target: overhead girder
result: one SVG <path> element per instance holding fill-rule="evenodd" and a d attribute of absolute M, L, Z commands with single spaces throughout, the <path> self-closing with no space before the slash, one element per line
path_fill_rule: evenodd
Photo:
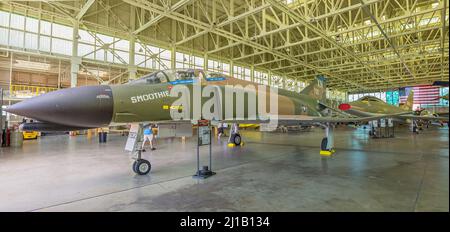
<path fill-rule="evenodd" d="M 50 1 L 54 10 L 48 10 L 45 3 L 4 1 L 0 7 L 7 10 L 22 8 L 26 14 L 36 15 L 36 9 L 46 20 L 72 21 L 63 15 L 71 15 L 73 19 L 78 19 L 90 30 L 109 34 L 126 39 L 131 38 L 130 31 L 135 33 L 135 40 L 155 41 L 157 45 L 176 46 L 195 53 L 206 52 L 208 57 L 216 57 L 221 60 L 274 72 L 279 71 L 282 75 L 301 80 L 309 80 L 319 73 L 329 76 L 329 83 L 342 90 L 353 89 L 373 88 L 388 81 L 396 85 L 400 83 L 415 83 L 412 77 L 407 77 L 404 71 L 400 72 L 402 62 L 415 75 L 420 74 L 417 82 L 424 82 L 423 72 L 431 70 L 434 75 L 428 77 L 434 80 L 436 70 L 440 71 L 442 79 L 448 79 L 448 0 L 395 0 L 391 1 L 381 0 L 350 1 L 346 0 L 311 0 L 299 1 L 287 6 L 277 0 L 264 0 L 260 1 L 248 0 L 155 0 L 151 1 L 133 0 L 120 1 L 116 0 L 97 0 L 73 1 L 64 0 L 60 1 Z M 148 6 L 139 11 L 142 21 L 133 31 L 128 22 L 121 22 L 119 17 L 114 15 L 124 7 L 128 7 L 134 3 L 155 7 L 152 11 Z M 153 31 L 164 32 L 169 22 L 175 20 L 177 26 L 195 28 L 184 32 L 176 40 L 159 38 L 149 38 L 148 34 Z M 105 12 L 114 20 L 110 23 L 97 22 L 93 16 Z M 207 36 L 211 44 L 206 43 L 203 51 L 197 51 L 193 44 L 200 44 Z M 391 57 L 389 39 L 391 39 L 400 56 Z M 378 26 L 374 21 L 378 21 L 387 36 L 375 33 Z M 369 12 L 364 12 L 363 4 L 369 5 Z M 146 12 L 151 12 L 151 18 L 147 17 Z M 295 76 L 290 73 L 298 73 L 302 76 Z M 428 53 L 433 54 L 433 58 L 428 57 Z M 434 20 L 423 20 L 430 18 Z"/>
<path fill-rule="evenodd" d="M 202 21 L 196 19 L 190 18 L 185 17 L 185 15 L 175 12 L 168 12 L 164 10 L 164 8 L 157 4 L 141 0 L 123 0 L 126 2 L 137 7 L 140 7 L 156 13 L 164 15 L 169 18 L 179 21 L 204 30 L 208 30 L 212 33 L 222 36 L 235 41 L 239 41 L 248 46 L 258 50 L 262 50 L 273 55 L 278 57 L 282 57 L 293 62 L 311 69 L 316 71 L 321 74 L 339 79 L 339 77 L 331 73 L 325 72 L 319 68 L 309 64 L 301 60 L 293 58 L 287 54 L 278 51 L 274 51 L 269 47 L 260 44 L 249 40 L 240 36 L 223 29 L 214 27 Z M 364 89 L 365 87 L 356 83 L 351 82 L 346 80 L 341 80 L 347 83 Z"/>

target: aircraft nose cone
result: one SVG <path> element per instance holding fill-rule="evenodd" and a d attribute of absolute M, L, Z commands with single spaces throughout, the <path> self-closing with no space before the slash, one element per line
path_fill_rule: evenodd
<path fill-rule="evenodd" d="M 104 85 L 98 86 L 88 86 L 65 89 L 47 93 L 33 98 L 22 101 L 7 108 L 6 111 L 15 114 L 42 121 L 65 125 L 81 127 L 100 127 L 108 125 L 111 121 L 113 112 L 113 97 L 111 87 Z"/>

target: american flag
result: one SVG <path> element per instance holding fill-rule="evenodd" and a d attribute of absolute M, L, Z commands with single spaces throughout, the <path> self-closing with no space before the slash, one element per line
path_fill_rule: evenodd
<path fill-rule="evenodd" d="M 424 86 L 416 86 L 411 89 L 414 93 L 414 100 L 413 104 L 438 104 L 439 102 L 440 86 L 435 86 L 428 85 Z M 405 103 L 407 99 L 409 92 L 408 90 L 408 93 L 404 96 L 400 96 L 400 103 Z"/>

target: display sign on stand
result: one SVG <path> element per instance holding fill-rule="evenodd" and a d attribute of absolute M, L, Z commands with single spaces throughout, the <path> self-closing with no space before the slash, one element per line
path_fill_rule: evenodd
<path fill-rule="evenodd" d="M 212 171 L 212 148 L 211 137 L 212 137 L 210 121 L 206 120 L 198 120 L 198 124 L 197 122 L 198 127 L 197 132 L 198 136 L 197 153 L 197 172 L 192 176 L 195 178 L 205 179 L 217 173 L 213 172 Z M 202 146 L 209 146 L 209 166 L 203 166 L 201 170 L 200 168 L 200 147 Z"/>
<path fill-rule="evenodd" d="M 142 133 L 142 127 L 140 124 L 136 123 L 132 124 L 130 129 L 128 138 L 125 146 L 125 150 L 128 151 L 132 152 L 138 150 L 142 145 L 142 139 L 139 139 L 139 135 L 143 134 Z"/>
<path fill-rule="evenodd" d="M 385 126 L 386 128 L 386 121 L 383 117 L 381 120 L 380 118 L 380 127 L 384 128 Z"/>
<path fill-rule="evenodd" d="M 388 120 L 389 138 L 390 136 L 391 138 L 394 137 L 394 120 L 391 118 L 386 119 Z"/>
<path fill-rule="evenodd" d="M 392 118 L 388 118 L 388 127 L 394 127 L 393 119 Z"/>

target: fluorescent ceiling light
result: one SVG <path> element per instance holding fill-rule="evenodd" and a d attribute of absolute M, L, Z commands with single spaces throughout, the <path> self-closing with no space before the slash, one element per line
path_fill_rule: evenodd
<path fill-rule="evenodd" d="M 14 64 L 14 67 L 18 68 L 22 68 L 36 70 L 48 71 L 50 69 L 51 65 L 47 63 L 36 62 L 23 60 L 16 60 Z"/>

